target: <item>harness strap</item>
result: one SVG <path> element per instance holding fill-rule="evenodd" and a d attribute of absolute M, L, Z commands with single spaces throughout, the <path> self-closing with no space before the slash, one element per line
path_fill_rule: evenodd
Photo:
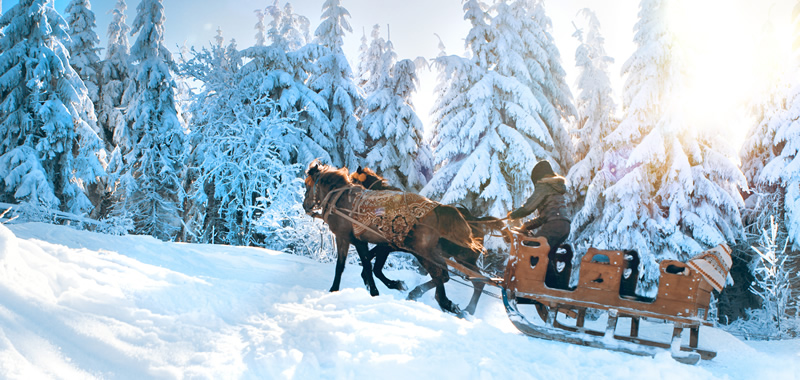
<path fill-rule="evenodd" d="M 364 224 L 355 219 L 351 216 L 339 210 L 336 206 L 336 204 L 343 193 L 348 190 L 352 190 L 352 188 L 340 188 L 328 192 L 321 203 L 321 207 L 323 208 L 323 213 L 322 218 L 325 223 L 328 223 L 328 218 L 332 213 L 345 219 L 352 223 L 360 226 L 378 236 L 388 243 L 391 241 L 384 236 L 384 235 Z M 335 193 L 337 194 L 329 201 L 330 196 Z M 356 208 L 354 204 L 353 206 L 354 210 Z"/>
<path fill-rule="evenodd" d="M 364 228 L 368 231 L 373 233 L 383 239 L 387 244 L 391 242 L 383 235 L 377 231 L 346 214 L 338 209 L 334 208 L 332 212 L 333 213 L 349 221 L 353 224 L 356 224 Z"/>
<path fill-rule="evenodd" d="M 333 209 L 335 209 L 335 205 L 338 201 L 344 191 L 349 190 L 346 188 L 340 188 L 328 192 L 325 197 L 321 203 L 321 206 L 323 210 L 323 221 L 328 222 L 328 218 Z M 330 196 L 335 193 L 335 197 L 328 203 Z"/>

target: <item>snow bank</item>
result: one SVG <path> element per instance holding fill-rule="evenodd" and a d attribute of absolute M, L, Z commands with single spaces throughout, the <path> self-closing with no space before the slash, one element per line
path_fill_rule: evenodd
<path fill-rule="evenodd" d="M 753 378 L 794 379 L 800 371 L 799 341 L 745 343 L 718 329 L 702 329 L 700 344 L 718 351 L 718 357 L 695 366 L 680 365 L 665 353 L 652 359 L 524 337 L 511 326 L 499 300 L 484 296 L 475 317 L 465 320 L 440 312 L 430 293 L 419 302 L 405 301 L 405 294 L 380 287 L 382 296 L 372 298 L 364 289 L 357 269 L 349 266 L 344 273 L 342 291 L 328 294 L 334 264 L 322 264 L 300 257 L 254 248 L 166 243 L 142 236 L 109 236 L 38 223 L 0 226 L 0 378 L 177 378 L 310 378 L 569 379 L 590 378 L 597 379 L 645 378 L 678 379 Z M 465 305 L 472 290 L 451 282 L 447 291 L 453 300 Z M 387 272 L 413 286 L 427 279 L 409 271 Z M 647 331 L 656 331 L 665 326 L 655 326 Z"/>

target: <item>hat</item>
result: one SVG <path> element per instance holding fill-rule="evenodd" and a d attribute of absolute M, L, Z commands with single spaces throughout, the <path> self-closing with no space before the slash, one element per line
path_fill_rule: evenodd
<path fill-rule="evenodd" d="M 556 175 L 552 168 L 549 162 L 545 160 L 542 160 L 537 163 L 532 170 L 531 175 L 531 179 L 534 183 L 537 182 L 543 178 L 548 177 L 552 177 Z"/>

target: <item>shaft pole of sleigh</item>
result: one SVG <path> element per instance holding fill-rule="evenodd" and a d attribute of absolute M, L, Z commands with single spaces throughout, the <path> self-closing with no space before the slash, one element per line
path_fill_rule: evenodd
<path fill-rule="evenodd" d="M 685 263 L 671 260 L 661 262 L 658 293 L 654 299 L 635 295 L 639 259 L 636 252 L 589 249 L 582 259 L 577 286 L 569 287 L 570 270 L 562 270 L 572 259 L 571 248 L 565 244 L 557 256 L 558 265 L 548 265 L 548 247 L 546 239 L 529 237 L 512 231 L 510 255 L 503 279 L 485 279 L 486 283 L 500 287 L 505 308 L 512 324 L 523 333 L 533 337 L 623 352 L 636 355 L 653 356 L 661 352 L 669 351 L 674 359 L 682 363 L 693 364 L 716 357 L 716 352 L 699 347 L 699 327 L 712 325 L 706 320 L 712 289 L 721 290 L 730 267 L 730 249 L 725 245 L 718 246 Z M 663 342 L 640 337 L 640 322 L 642 318 L 672 323 L 671 339 Z M 607 324 L 603 331 L 591 330 L 585 326 L 586 310 L 592 308 L 607 313 Z M 536 324 L 520 311 L 520 305 L 531 305 L 542 321 Z M 622 319 L 631 319 L 628 335 L 617 330 L 617 324 Z M 575 326 L 561 324 L 558 319 L 559 313 L 575 319 Z M 473 279 L 480 276 L 456 265 L 447 263 Z M 681 344 L 685 329 L 689 330 L 688 344 Z"/>

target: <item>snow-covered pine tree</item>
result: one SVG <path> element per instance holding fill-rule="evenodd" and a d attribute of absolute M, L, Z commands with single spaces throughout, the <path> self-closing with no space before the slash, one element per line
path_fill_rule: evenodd
<path fill-rule="evenodd" d="M 119 201 L 114 205 L 116 215 L 129 215 L 133 220 L 136 233 L 150 235 L 163 240 L 171 240 L 176 238 L 181 227 L 181 210 L 184 194 L 181 186 L 183 173 L 185 150 L 185 135 L 183 123 L 178 114 L 175 99 L 175 83 L 172 70 L 174 63 L 171 54 L 164 44 L 165 16 L 162 0 L 142 0 L 137 7 L 137 14 L 132 26 L 132 34 L 136 34 L 136 40 L 130 51 L 130 59 L 134 62 L 131 99 L 125 111 L 129 124 L 122 135 L 131 145 L 122 148 L 123 165 L 116 196 Z"/>
<path fill-rule="evenodd" d="M 218 29 L 212 46 L 193 53 L 193 57 L 182 64 L 181 71 L 191 78 L 203 84 L 199 92 L 194 95 L 195 100 L 191 102 L 190 111 L 193 116 L 190 121 L 189 150 L 187 161 L 187 169 L 184 179 L 184 188 L 188 195 L 184 203 L 184 225 L 181 233 L 182 240 L 205 243 L 223 242 L 223 236 L 227 235 L 224 221 L 220 216 L 220 203 L 215 195 L 215 185 L 214 181 L 198 182 L 201 177 L 206 175 L 209 168 L 202 166 L 208 159 L 206 155 L 211 148 L 209 139 L 216 137 L 222 126 L 238 122 L 229 118 L 230 110 L 223 108 L 242 100 L 236 90 L 238 72 L 242 65 L 240 56 L 234 40 L 225 48 L 222 30 Z M 225 99 L 235 95 L 235 99 Z"/>
<path fill-rule="evenodd" d="M 368 71 L 366 68 L 366 55 L 369 48 L 367 42 L 368 42 L 365 31 L 366 30 L 362 29 L 362 36 L 360 40 L 358 63 L 356 71 L 356 78 L 359 86 L 363 89 L 363 85 L 366 80 Z"/>
<path fill-rule="evenodd" d="M 606 143 L 606 136 L 611 133 L 618 123 L 614 116 L 616 105 L 612 97 L 612 91 L 607 67 L 614 60 L 607 56 L 604 47 L 604 39 L 600 32 L 600 24 L 594 12 L 587 7 L 578 12 L 586 21 L 585 29 L 576 30 L 574 35 L 580 42 L 575 54 L 576 66 L 580 69 L 575 85 L 580 91 L 576 100 L 578 115 L 577 125 L 573 133 L 576 139 L 576 163 L 572 167 L 566 177 L 575 210 L 572 221 L 572 243 L 581 245 L 598 231 L 584 229 L 591 221 L 598 217 L 604 207 L 603 191 L 613 183 L 609 180 L 613 176 L 605 166 L 607 148 Z"/>
<path fill-rule="evenodd" d="M 776 32 L 771 19 L 763 26 L 757 55 L 761 60 L 760 64 L 766 67 L 763 87 L 751 98 L 750 110 L 755 122 L 748 132 L 740 152 L 741 166 L 749 185 L 743 216 L 750 242 L 742 246 L 746 254 L 751 253 L 750 246 L 754 245 L 772 217 L 778 216 L 779 235 L 786 236 L 786 229 L 783 221 L 783 198 L 777 184 L 767 185 L 757 179 L 765 165 L 776 157 L 779 152 L 772 146 L 776 130 L 779 124 L 776 120 L 780 119 L 787 95 L 791 87 L 791 78 L 776 64 L 768 64 L 778 55 L 779 47 L 776 43 Z"/>
<path fill-rule="evenodd" d="M 571 167 L 574 161 L 573 155 L 574 147 L 569 133 L 566 126 L 574 122 L 577 112 L 573 103 L 571 91 L 566 81 L 566 73 L 561 64 L 560 54 L 551 33 L 552 25 L 550 18 L 546 14 L 543 0 L 517 0 L 512 5 L 514 13 L 521 22 L 520 33 L 524 44 L 521 52 L 530 73 L 530 81 L 528 85 L 541 106 L 539 116 L 552 137 L 554 148 L 543 147 L 554 157 L 549 161 L 558 165 L 559 174 L 565 175 Z"/>
<path fill-rule="evenodd" d="M 22 0 L 0 17 L 0 27 L 6 33 L 0 40 L 0 125 L 0 179 L 0 200 L 6 202 L 23 201 L 80 214 L 90 211 L 93 206 L 87 197 L 85 187 L 104 174 L 102 161 L 102 142 L 91 126 L 96 122 L 94 111 L 85 86 L 70 64 L 68 51 L 65 45 L 69 40 L 66 22 L 53 7 L 52 2 L 47 0 Z"/>
<path fill-rule="evenodd" d="M 344 34 L 353 31 L 347 19 L 351 15 L 341 4 L 341 0 L 326 0 L 322 7 L 322 21 L 314 33 L 317 42 L 322 48 L 321 55 L 317 61 L 318 71 L 312 75 L 308 82 L 310 87 L 326 102 L 327 109 L 325 114 L 330 122 L 328 126 L 330 130 L 321 132 L 325 136 L 331 136 L 335 147 L 329 152 L 333 166 L 345 166 L 353 169 L 361 163 L 359 157 L 365 149 L 363 132 L 358 128 L 359 123 L 357 112 L 364 99 L 342 48 Z"/>
<path fill-rule="evenodd" d="M 265 16 L 265 10 L 260 9 L 256 9 L 254 12 L 258 21 L 255 25 L 256 32 L 255 37 L 256 42 L 254 46 L 266 46 L 266 30 L 267 30 L 265 22 L 264 24 Z"/>
<path fill-rule="evenodd" d="M 179 70 L 177 71 L 175 80 L 176 84 L 175 98 L 177 107 L 178 114 L 183 121 L 185 125 L 190 125 L 192 114 L 190 110 L 191 108 L 191 104 L 194 100 L 191 78 Z M 190 51 L 189 47 L 184 42 L 179 51 L 179 55 L 176 61 L 176 65 L 179 67 L 189 59 Z M 235 47 L 235 40 L 232 40 L 232 43 Z"/>
<path fill-rule="evenodd" d="M 385 73 L 381 77 L 380 86 L 367 98 L 366 107 L 367 112 L 362 120 L 363 128 L 370 137 L 367 141 L 368 151 L 365 160 L 366 165 L 376 170 L 392 184 L 417 193 L 427 182 L 426 174 L 432 172 L 432 157 L 429 147 L 425 144 L 423 136 L 423 126 L 413 107 L 411 96 L 416 89 L 418 81 L 415 64 L 411 60 L 405 59 L 394 64 L 391 73 Z M 386 55 L 392 56 L 391 42 L 387 42 Z"/>
<path fill-rule="evenodd" d="M 788 259 L 786 265 L 789 270 L 796 273 L 800 268 L 800 172 L 800 159 L 798 155 L 800 148 L 800 44 L 794 43 L 793 50 L 794 60 L 786 72 L 774 72 L 769 81 L 767 89 L 753 102 L 753 109 L 756 122 L 749 132 L 741 152 L 742 169 L 745 173 L 750 187 L 751 193 L 747 200 L 744 214 L 750 245 L 754 245 L 761 231 L 771 229 L 770 222 L 774 217 L 776 221 L 778 239 L 788 241 Z M 792 16 L 794 41 L 800 41 L 800 2 L 796 3 Z M 800 276 L 794 276 L 789 281 L 794 300 L 800 293 Z M 768 24 L 763 39 L 774 42 L 772 26 Z M 781 256 L 786 252 L 776 252 Z M 770 46 L 765 43 L 760 46 Z"/>
<path fill-rule="evenodd" d="M 446 55 L 446 48 L 440 38 L 439 42 L 440 54 L 432 61 L 438 72 L 435 90 L 435 102 L 432 112 L 434 128 L 430 131 L 430 141 L 434 150 L 434 164 L 438 167 L 438 171 L 420 193 L 430 197 L 443 194 L 447 184 L 457 173 L 459 166 L 455 165 L 448 165 L 447 163 L 465 159 L 464 153 L 460 153 L 461 150 L 457 142 L 458 128 L 461 124 L 459 117 L 469 106 L 469 99 L 466 93 L 472 82 L 470 74 L 473 67 L 470 60 L 456 55 Z M 451 142 L 453 146 L 448 153 L 440 151 L 439 145 L 443 146 Z M 442 156 L 449 156 L 443 160 Z"/>
<path fill-rule="evenodd" d="M 310 25 L 310 21 L 304 16 L 294 13 L 291 3 L 287 2 L 281 9 L 277 0 L 272 5 L 267 7 L 265 12 L 272 17 L 267 34 L 272 42 L 285 46 L 288 51 L 293 51 L 298 49 L 310 42 L 309 29 Z"/>
<path fill-rule="evenodd" d="M 102 130 L 107 151 L 114 152 L 116 147 L 120 144 L 130 150 L 132 144 L 128 140 L 128 136 L 123 134 L 127 126 L 123 108 L 123 96 L 129 85 L 130 78 L 129 65 L 129 48 L 128 35 L 130 28 L 126 23 L 126 17 L 127 5 L 125 0 L 118 0 L 112 12 L 112 20 L 108 27 L 107 34 L 108 40 L 105 59 L 101 62 L 100 77 L 101 86 L 99 92 L 100 101 L 96 104 L 98 123 Z M 111 154 L 109 173 L 120 171 L 116 164 L 120 162 L 120 151 Z"/>
<path fill-rule="evenodd" d="M 123 163 L 119 146 L 130 147 L 131 145 L 125 132 L 127 128 L 127 121 L 124 114 L 125 92 L 130 86 L 128 55 L 129 49 L 127 33 L 131 30 L 125 22 L 127 6 L 124 0 L 118 0 L 112 12 L 112 20 L 107 29 L 108 43 L 105 59 L 98 64 L 99 68 L 98 78 L 100 85 L 98 92 L 98 100 L 95 104 L 98 128 L 105 144 L 104 148 L 108 155 L 108 164 L 107 168 L 108 176 L 98 181 L 97 185 L 90 188 L 97 197 L 96 206 L 91 215 L 94 219 L 102 219 L 108 217 L 112 205 L 113 185 L 117 182 Z"/>
<path fill-rule="evenodd" d="M 769 89 L 765 90 L 754 98 L 751 109 L 755 122 L 748 132 L 740 153 L 742 170 L 747 178 L 749 186 L 749 192 L 743 214 L 748 234 L 754 238 L 758 238 L 760 230 L 764 227 L 771 216 L 779 216 L 779 228 L 782 235 L 786 234 L 786 225 L 782 223 L 784 206 L 782 194 L 777 184 L 769 184 L 761 178 L 761 173 L 765 165 L 777 157 L 777 153 L 773 141 L 782 116 L 785 97 L 788 91 L 788 84 L 784 82 L 771 84 Z"/>
<path fill-rule="evenodd" d="M 626 76 L 623 97 L 625 115 L 617 129 L 608 136 L 610 155 L 607 161 L 614 183 L 605 190 L 605 207 L 600 215 L 585 228 L 598 231 L 587 243 L 598 248 L 633 249 L 639 252 L 644 267 L 640 291 L 651 294 L 658 277 L 658 261 L 665 259 L 684 260 L 712 245 L 739 240 L 742 230 L 738 210 L 742 202 L 736 186 L 744 186 L 743 176 L 727 157 L 714 149 L 720 149 L 704 137 L 699 138 L 683 117 L 680 100 L 682 77 L 685 71 L 676 37 L 669 30 L 668 7 L 675 2 L 664 0 L 642 0 L 634 40 L 638 48 L 622 67 Z"/>
<path fill-rule="evenodd" d="M 275 33 L 270 35 L 273 40 L 271 46 L 253 46 L 240 52 L 242 58 L 249 60 L 241 69 L 240 79 L 261 92 L 263 97 L 273 99 L 276 104 L 276 109 L 283 118 L 296 119 L 296 126 L 304 131 L 304 135 L 296 144 L 296 152 L 292 154 L 291 162 L 305 165 L 318 158 L 331 163 L 329 152 L 335 151 L 335 138 L 326 113 L 328 106 L 327 101 L 306 85 L 310 75 L 317 70 L 315 62 L 322 52 L 320 45 L 308 44 L 294 51 L 288 51 L 289 40 L 282 38 L 283 34 Z M 291 31 L 288 35 L 295 35 Z"/>
<path fill-rule="evenodd" d="M 96 27 L 95 15 L 91 8 L 90 0 L 71 0 L 66 9 L 67 16 L 66 20 L 69 26 L 68 32 L 71 38 L 68 48 L 70 55 L 70 62 L 86 87 L 96 115 L 98 113 L 99 97 L 99 79 L 100 59 L 97 53 L 101 50 L 98 46 L 99 39 L 95 31 Z M 94 206 L 90 216 L 95 218 L 100 217 L 106 208 L 107 200 L 107 178 L 101 178 L 100 180 L 87 186 L 87 193 Z M 92 119 L 88 121 L 95 132 L 107 146 L 102 128 L 96 120 Z M 102 151 L 102 161 L 107 161 L 107 151 Z"/>
<path fill-rule="evenodd" d="M 97 47 L 99 39 L 95 31 L 97 26 L 94 13 L 91 9 L 90 0 L 71 0 L 66 8 L 67 20 L 71 42 L 68 46 L 71 64 L 86 86 L 92 103 L 98 103 L 99 99 L 98 73 L 100 64 L 98 53 L 101 49 Z"/>
<path fill-rule="evenodd" d="M 257 92 L 238 86 L 239 95 L 228 90 L 221 94 L 227 97 L 215 97 L 214 101 L 229 103 L 216 106 L 227 110 L 214 124 L 207 125 L 203 133 L 204 155 L 200 167 L 205 168 L 196 182 L 198 191 L 204 192 L 209 184 L 213 184 L 213 203 L 219 207 L 211 217 L 219 217 L 218 221 L 207 217 L 208 226 L 218 225 L 222 228 L 206 229 L 207 242 L 219 242 L 237 245 L 264 245 L 264 241 L 258 237 L 254 222 L 263 214 L 258 208 L 272 203 L 278 196 L 277 191 L 292 191 L 288 185 L 296 181 L 301 170 L 299 165 L 291 165 L 284 160 L 294 148 L 292 144 L 300 133 L 289 120 L 281 117 L 273 100 L 258 96 L 253 103 L 233 103 Z"/>
<path fill-rule="evenodd" d="M 374 24 L 371 34 L 371 41 L 364 54 L 359 66 L 363 66 L 363 73 L 358 77 L 359 85 L 366 96 L 370 96 L 373 92 L 377 91 L 381 83 L 381 79 L 383 75 L 390 75 L 390 71 L 395 62 L 397 57 L 393 50 L 387 51 L 387 41 L 381 36 L 380 29 L 380 25 Z"/>
<path fill-rule="evenodd" d="M 254 224 L 266 207 L 285 216 L 292 214 L 290 200 L 299 205 L 299 184 L 297 179 L 301 166 L 290 162 L 296 147 L 303 136 L 303 132 L 293 126 L 293 120 L 284 117 L 276 102 L 263 91 L 263 86 L 252 85 L 252 72 L 242 70 L 241 56 L 235 51 L 233 42 L 225 49 L 220 31 L 212 48 L 203 50 L 187 63 L 185 71 L 204 84 L 193 109 L 194 114 L 191 139 L 190 172 L 192 179 L 191 192 L 191 218 L 186 223 L 191 229 L 188 234 L 194 241 L 246 245 L 262 245 L 267 243 L 257 231 L 267 227 Z M 293 219 L 281 222 L 272 223 L 296 223 Z"/>
<path fill-rule="evenodd" d="M 310 22 L 307 17 L 294 13 L 291 3 L 287 2 L 284 6 L 282 11 L 276 13 L 281 16 L 277 25 L 278 27 L 277 32 L 285 43 L 286 47 L 288 51 L 295 51 L 310 42 L 310 33 L 309 35 Z M 279 38 L 272 37 L 273 43 Z"/>
<path fill-rule="evenodd" d="M 436 164 L 440 168 L 421 193 L 446 203 L 459 203 L 479 214 L 503 216 L 516 205 L 521 205 L 534 188 L 530 180 L 530 171 L 537 161 L 547 158 L 558 171 L 565 170 L 563 152 L 572 152 L 572 147 L 559 144 L 564 142 L 571 144 L 570 138 L 555 137 L 568 134 L 559 120 L 555 122 L 560 116 L 552 105 L 544 107 L 542 101 L 548 101 L 543 88 L 562 88 L 559 84 L 537 82 L 551 79 L 552 69 L 548 67 L 546 76 L 541 67 L 532 72 L 528 56 L 537 56 L 547 65 L 558 61 L 559 57 L 549 57 L 555 50 L 542 49 L 539 45 L 545 43 L 547 36 L 536 21 L 528 25 L 527 18 L 535 16 L 544 17 L 543 13 L 535 13 L 530 1 L 520 0 L 508 5 L 504 0 L 497 3 L 488 11 L 480 0 L 471 0 L 464 3 L 465 18 L 473 25 L 465 41 L 472 58 L 467 59 L 451 56 L 441 56 L 434 61 L 440 71 L 439 97 L 434 107 L 434 123 L 433 142 Z M 539 34 L 532 37 L 524 26 L 534 27 Z M 575 109 L 569 102 L 563 109 Z"/>
<path fill-rule="evenodd" d="M 788 236 L 789 246 L 793 251 L 800 251 L 800 156 L 800 94 L 800 62 L 795 61 L 788 73 L 778 77 L 776 83 L 771 85 L 754 107 L 756 113 L 757 123 L 749 132 L 741 153 L 742 159 L 742 168 L 746 175 L 754 195 L 747 202 L 753 208 L 748 211 L 747 219 L 753 222 L 750 233 L 756 233 L 768 227 L 767 222 L 772 215 L 778 219 L 780 234 Z M 793 12 L 793 24 L 800 29 L 800 1 Z M 794 45 L 794 56 L 800 56 L 800 46 Z M 795 29 L 794 33 L 795 39 L 800 39 L 800 30 Z"/>

